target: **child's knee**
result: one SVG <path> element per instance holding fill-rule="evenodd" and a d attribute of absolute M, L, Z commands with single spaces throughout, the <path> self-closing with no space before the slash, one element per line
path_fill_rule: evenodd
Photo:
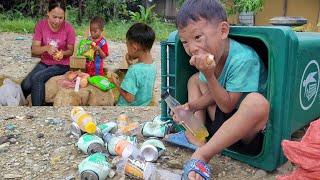
<path fill-rule="evenodd" d="M 268 100 L 262 95 L 258 93 L 249 93 L 244 99 L 241 104 L 242 104 L 248 108 L 251 112 L 257 115 L 263 119 L 265 119 L 268 117 L 269 111 L 270 106 Z"/>

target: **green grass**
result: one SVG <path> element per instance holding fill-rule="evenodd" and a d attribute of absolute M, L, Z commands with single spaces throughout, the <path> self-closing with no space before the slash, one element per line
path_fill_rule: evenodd
<path fill-rule="evenodd" d="M 34 27 L 36 20 L 31 19 L 27 18 L 23 18 L 10 20 L 6 18 L 3 14 L 0 14 L 0 32 L 8 32 L 23 33 L 25 34 L 29 33 L 33 33 Z M 125 21 L 115 20 L 116 21 L 111 21 L 106 24 L 104 29 L 105 31 L 106 38 L 109 40 L 116 41 L 124 41 L 126 32 L 133 23 L 133 22 L 129 21 Z M 150 24 L 149 25 L 154 29 L 156 33 L 156 37 L 157 41 L 161 41 L 167 39 L 169 33 L 175 30 L 175 25 L 173 24 L 157 21 Z M 77 34 L 78 35 L 84 36 L 88 28 L 88 23 L 86 23 L 80 26 L 73 23 Z"/>
<path fill-rule="evenodd" d="M 24 33 L 24 34 L 28 33 L 32 33 L 34 29 L 35 22 L 33 20 L 29 19 L 16 19 L 12 20 L 4 19 L 0 18 L 0 31 L 3 32 L 9 32 Z"/>

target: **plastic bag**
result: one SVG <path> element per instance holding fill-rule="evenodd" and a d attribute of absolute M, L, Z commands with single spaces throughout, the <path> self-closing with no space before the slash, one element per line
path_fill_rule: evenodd
<path fill-rule="evenodd" d="M 24 105 L 27 103 L 22 91 L 21 86 L 17 84 L 9 79 L 5 78 L 7 79 L 4 79 L 3 84 L 0 88 L 0 95 L 1 93 L 0 100 L 0 106 L 2 105 L 9 106 L 13 106 Z"/>
<path fill-rule="evenodd" d="M 77 56 L 82 56 L 87 57 L 85 58 L 91 61 L 94 59 L 94 49 L 93 51 L 94 42 L 90 41 L 92 40 L 83 39 L 85 40 L 80 40 L 77 50 Z"/>
<path fill-rule="evenodd" d="M 83 88 L 87 87 L 89 74 L 78 71 L 69 71 L 67 72 L 66 72 L 62 79 L 60 79 L 56 82 L 60 85 L 65 88 L 75 88 L 76 82 L 76 78 L 79 77 L 80 77 L 80 87 Z"/>
<path fill-rule="evenodd" d="M 100 76 L 93 76 L 89 78 L 88 77 L 88 81 L 91 85 L 95 86 L 104 91 L 107 91 L 111 89 L 115 88 L 115 85 L 109 81 L 106 77 Z"/>
<path fill-rule="evenodd" d="M 312 179 L 316 177 L 320 177 L 320 119 L 319 119 L 311 123 L 306 133 L 300 142 L 293 141 L 283 140 L 281 144 L 285 155 L 288 159 L 290 161 L 298 166 L 298 167 L 295 171 L 288 175 L 280 176 L 276 176 L 277 180 L 301 179 Z"/>

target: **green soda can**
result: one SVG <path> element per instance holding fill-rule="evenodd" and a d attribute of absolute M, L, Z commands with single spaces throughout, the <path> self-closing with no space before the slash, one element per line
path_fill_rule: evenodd
<path fill-rule="evenodd" d="M 110 171 L 110 167 L 111 167 L 106 156 L 104 154 L 100 153 L 96 153 L 89 156 L 80 163 L 78 167 L 81 178 L 81 180 L 89 180 L 87 179 L 94 180 L 102 180 L 106 179 Z"/>
<path fill-rule="evenodd" d="M 103 136 L 103 134 L 108 133 L 113 133 L 113 134 L 117 132 L 118 127 L 116 122 L 108 122 L 106 123 L 102 123 L 97 126 L 96 135 L 102 138 Z"/>
<path fill-rule="evenodd" d="M 79 139 L 77 143 L 78 148 L 84 152 L 85 153 L 90 155 L 91 154 L 98 152 L 103 152 L 105 148 L 104 149 L 104 144 L 103 140 L 99 137 L 95 135 L 89 134 L 83 134 Z"/>

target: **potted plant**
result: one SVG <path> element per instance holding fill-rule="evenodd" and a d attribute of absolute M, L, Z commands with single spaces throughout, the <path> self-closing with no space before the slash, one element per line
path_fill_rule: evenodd
<path fill-rule="evenodd" d="M 255 14 L 263 9 L 264 1 L 265 0 L 233 0 L 234 7 L 235 11 L 239 13 L 239 20 L 240 24 L 249 25 L 254 25 L 254 18 Z"/>

